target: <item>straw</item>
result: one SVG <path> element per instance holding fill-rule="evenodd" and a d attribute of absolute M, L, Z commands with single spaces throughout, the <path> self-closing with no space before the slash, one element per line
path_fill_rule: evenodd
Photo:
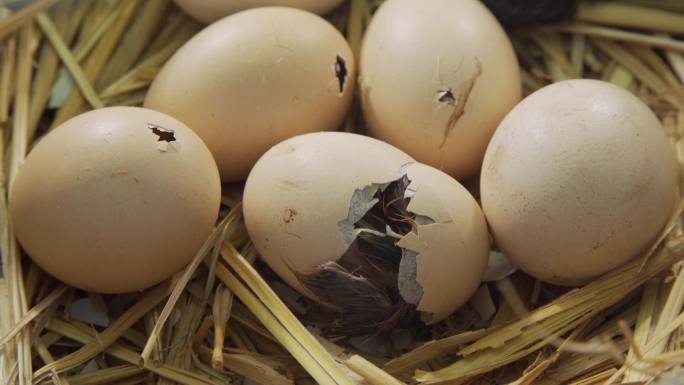
<path fill-rule="evenodd" d="M 93 108 L 100 108 L 104 107 L 95 90 L 89 81 L 70 50 L 61 38 L 60 35 L 52 21 L 43 13 L 36 14 L 36 20 L 46 36 L 54 47 L 65 66 L 69 71 L 73 79 L 80 89 L 84 98 L 88 101 Z"/>
<path fill-rule="evenodd" d="M 113 105 L 141 105 L 148 87 L 172 55 L 203 27 L 168 0 L 62 0 L 50 8 L 50 1 L 40 0 L 13 15 L 0 6 L 0 33 L 3 37 L 0 76 L 0 253 L 3 257 L 0 299 L 1 372 L 8 383 L 89 385 L 99 383 L 220 384 L 247 381 L 282 385 L 319 383 L 323 385 L 437 383 L 479 385 L 495 383 L 557 385 L 580 385 L 653 381 L 656 373 L 684 365 L 684 274 L 676 261 L 683 257 L 682 201 L 657 238 L 638 258 L 579 289 L 564 291 L 520 273 L 490 285 L 497 313 L 485 321 L 468 304 L 442 322 L 352 338 L 330 337 L 311 322 L 324 309 L 289 288 L 259 259 L 241 218 L 242 184 L 224 185 L 220 218 L 212 239 L 173 281 L 141 293 L 106 296 L 67 289 L 22 256 L 9 223 L 8 192 L 27 151 L 46 130 L 85 110 Z M 680 186 L 684 186 L 684 47 L 681 37 L 684 5 L 677 1 L 609 0 L 598 2 L 578 0 L 578 15 L 560 23 L 508 31 L 518 55 L 524 94 L 528 94 L 552 82 L 578 77 L 604 79 L 640 97 L 660 117 L 680 167 Z M 326 17 L 345 34 L 358 64 L 362 38 L 380 0 L 351 0 Z M 104 328 L 85 325 L 68 314 L 81 297 L 110 323 Z M 358 107 L 345 118 L 344 131 L 358 132 Z M 73 86 L 55 82 L 61 65 L 75 81 Z M 80 372 L 89 361 L 98 366 L 93 372 Z M 46 108 L 49 99 L 58 109 Z"/>
<path fill-rule="evenodd" d="M 665 36 L 655 36 L 642 33 L 626 31 L 620 29 L 597 26 L 579 23 L 574 24 L 562 25 L 542 28 L 542 31 L 546 30 L 559 31 L 576 34 L 621 41 L 659 48 L 667 49 L 673 51 L 680 52 L 684 51 L 684 42 Z"/>
<path fill-rule="evenodd" d="M 58 373 L 71 369 L 85 362 L 106 349 L 116 341 L 124 331 L 128 329 L 145 314 L 170 294 L 168 283 L 163 283 L 150 290 L 137 302 L 123 314 L 104 331 L 97 335 L 97 339 L 92 342 L 85 345 L 75 352 L 69 354 L 52 363 L 45 365 L 36 372 L 35 376 L 38 381 L 54 370 Z"/>
<path fill-rule="evenodd" d="M 53 85 L 57 76 L 57 72 L 59 64 L 59 57 L 51 44 L 44 44 L 41 49 L 35 73 L 30 104 L 28 135 L 29 139 L 32 139 L 37 131 L 39 122 L 48 102 Z M 88 8 L 89 3 L 81 1 L 65 0 L 56 4 L 54 11 L 54 24 L 62 39 L 66 43 L 70 43 L 78 30 L 74 27 L 79 25 Z"/>
<path fill-rule="evenodd" d="M 158 367 L 146 364 L 145 369 L 162 377 L 188 385 L 216 385 L 220 383 L 199 376 L 193 373 L 167 365 L 163 365 Z M 92 332 L 61 320 L 57 319 L 52 319 L 48 325 L 48 329 L 63 336 L 79 342 L 86 346 L 95 344 L 99 344 L 98 339 L 93 336 Z M 105 349 L 104 352 L 130 364 L 137 365 L 140 360 L 140 355 L 119 343 L 115 343 Z"/>
<path fill-rule="evenodd" d="M 21 321 L 15 324 L 13 328 L 0 339 L 0 349 L 20 332 L 25 327 L 41 313 L 61 297 L 69 288 L 67 285 L 61 285 L 54 290 L 40 302 L 26 313 Z"/>
<path fill-rule="evenodd" d="M 576 15 L 577 19 L 582 21 L 603 24 L 635 28 L 681 34 L 684 33 L 684 15 L 657 9 L 650 7 L 646 7 L 622 3 L 615 1 L 595 2 L 583 1 L 579 3 Z"/>
<path fill-rule="evenodd" d="M 118 10 L 122 13 L 114 19 L 111 25 L 107 30 L 108 31 L 97 44 L 86 61 L 83 66 L 84 72 L 87 80 L 94 82 L 101 73 L 111 54 L 115 48 L 124 32 L 138 5 L 139 0 L 127 0 L 119 3 Z M 83 110 L 84 100 L 80 93 L 72 91 L 64 105 L 59 109 L 51 127 L 54 127 L 77 114 Z"/>
<path fill-rule="evenodd" d="M 12 15 L 8 18 L 0 22 L 0 39 L 4 38 L 9 34 L 15 32 L 20 27 L 29 22 L 34 15 L 44 10 L 53 4 L 58 0 L 39 0 L 32 3 L 15 14 Z"/>

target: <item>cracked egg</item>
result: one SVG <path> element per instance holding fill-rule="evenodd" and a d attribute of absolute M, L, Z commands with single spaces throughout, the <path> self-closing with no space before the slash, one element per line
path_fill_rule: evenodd
<path fill-rule="evenodd" d="M 22 246 L 38 265 L 53 276 L 76 287 L 95 292 L 114 293 L 137 291 L 158 283 L 180 270 L 190 261 L 212 230 L 218 214 L 221 188 L 217 167 L 208 149 L 197 135 L 179 121 L 156 111 L 133 107 L 111 107 L 84 113 L 63 123 L 40 140 L 20 167 L 12 187 L 9 206 L 13 228 Z"/>
<path fill-rule="evenodd" d="M 228 15 L 247 9 L 266 6 L 284 6 L 298 8 L 322 15 L 327 13 L 341 4 L 344 0 L 175 0 L 175 3 L 182 9 L 196 19 L 205 23 L 210 23 Z"/>
<path fill-rule="evenodd" d="M 517 59 L 506 33 L 486 7 L 476 0 L 432 0 L 426 1 L 404 0 L 387 0 L 379 7 L 366 31 L 359 60 L 359 84 L 363 113 L 370 134 L 403 150 L 420 162 L 434 166 L 460 180 L 475 175 L 480 168 L 487 144 L 500 121 L 521 98 L 521 83 Z"/>
<path fill-rule="evenodd" d="M 329 331 L 342 334 L 357 334 L 417 321 L 432 323 L 444 319 L 464 303 L 477 289 L 486 268 L 489 249 L 489 238 L 483 214 L 473 197 L 456 180 L 436 169 L 416 162 L 408 155 L 388 144 L 360 135 L 336 132 L 307 134 L 289 139 L 276 145 L 260 158 L 247 179 L 244 195 L 243 208 L 247 229 L 263 260 L 290 285 L 333 312 L 335 319 L 317 319 L 318 324 Z"/>
<path fill-rule="evenodd" d="M 181 47 L 159 72 L 146 95 L 145 106 L 168 114 L 180 120 L 197 132 L 211 150 L 218 165 L 223 181 L 243 181 L 257 159 L 272 146 L 287 138 L 304 133 L 337 129 L 344 119 L 352 101 L 355 78 L 354 58 L 346 40 L 328 21 L 314 14 L 294 8 L 278 7 L 263 7 L 240 12 L 225 18 L 205 28 Z"/>

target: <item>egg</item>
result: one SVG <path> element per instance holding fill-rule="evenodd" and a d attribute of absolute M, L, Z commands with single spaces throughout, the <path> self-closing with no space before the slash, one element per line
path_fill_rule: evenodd
<path fill-rule="evenodd" d="M 336 132 L 324 132 L 298 136 L 279 143 L 261 157 L 251 172 L 245 185 L 243 209 L 247 230 L 262 259 L 289 284 L 304 294 L 344 315 L 332 324 L 346 334 L 375 327 L 414 315 L 429 323 L 442 320 L 463 304 L 476 290 L 486 267 L 489 249 L 488 234 L 483 214 L 473 197 L 454 179 L 434 168 L 415 162 L 410 156 L 387 144 L 365 136 Z"/>
<path fill-rule="evenodd" d="M 304 133 L 337 129 L 343 121 L 352 101 L 355 75 L 353 55 L 345 39 L 333 26 L 318 16 L 298 9 L 279 7 L 263 7 L 237 13 L 211 25 L 192 38 L 166 63 L 152 84 L 144 102 L 145 107 L 166 113 L 180 120 L 196 131 L 209 147 L 217 162 L 223 181 L 243 181 L 257 159 L 273 145 L 287 138 Z"/>
<path fill-rule="evenodd" d="M 175 0 L 175 3 L 182 9 L 196 19 L 205 23 L 211 23 L 228 15 L 247 9 L 266 6 L 285 6 L 298 8 L 319 14 L 325 14 L 341 4 L 344 0 L 239 0 Z"/>
<path fill-rule="evenodd" d="M 434 166 L 459 179 L 465 179 L 478 173 L 488 141 L 501 120 L 521 98 L 521 83 L 517 59 L 507 35 L 491 13 L 477 0 L 431 0 L 425 1 L 403 0 L 386 0 L 375 14 L 365 35 L 359 60 L 359 81 L 363 114 L 370 134 L 403 150 L 420 162 Z"/>
<path fill-rule="evenodd" d="M 110 107 L 83 113 L 61 124 L 38 142 L 19 169 L 11 190 L 9 208 L 13 229 L 24 249 L 41 268 L 55 277 L 78 288 L 101 293 L 120 293 L 140 290 L 167 279 L 186 265 L 210 234 L 218 215 L 221 189 L 217 167 L 208 149 L 197 135 L 176 119 L 155 111 L 133 107 Z"/>
<path fill-rule="evenodd" d="M 507 115 L 498 128 L 486 152 L 481 177 L 481 196 L 483 208 L 496 242 L 503 252 L 524 271 L 543 281 L 563 285 L 581 284 L 624 263 L 637 255 L 654 240 L 673 209 L 677 188 L 677 168 L 674 155 L 663 128 L 654 113 L 639 99 L 627 91 L 609 83 L 595 80 L 568 80 L 544 87 L 526 98 Z"/>

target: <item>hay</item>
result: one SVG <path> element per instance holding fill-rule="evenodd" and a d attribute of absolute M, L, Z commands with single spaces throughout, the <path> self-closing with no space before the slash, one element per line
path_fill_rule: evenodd
<path fill-rule="evenodd" d="M 140 105 L 147 88 L 166 60 L 201 27 L 168 0 L 62 0 L 41 0 L 14 14 L 0 6 L 0 163 L 0 251 L 3 257 L 0 284 L 0 384 L 135 384 L 139 383 L 240 384 L 245 378 L 260 384 L 402 384 L 411 383 L 478 384 L 599 384 L 648 382 L 684 363 L 684 276 L 679 262 L 684 256 L 681 204 L 657 243 L 642 256 L 581 288 L 566 292 L 518 273 L 490 287 L 498 298 L 495 316 L 484 320 L 469 303 L 453 316 L 418 333 L 397 329 L 388 336 L 328 339 L 302 322 L 313 305 L 290 289 L 257 260 L 240 215 L 241 186 L 223 186 L 222 220 L 188 268 L 176 277 L 142 293 L 105 297 L 72 289 L 55 281 L 20 253 L 8 222 L 7 195 L 16 171 L 34 141 L 59 123 L 94 106 Z M 509 31 L 520 61 L 525 94 L 558 80 L 582 77 L 603 79 L 631 91 L 643 99 L 662 119 L 684 175 L 684 42 L 673 35 L 684 33 L 684 7 L 677 1 L 612 0 L 600 2 L 580 1 L 576 17 L 563 23 Z M 354 53 L 359 53 L 363 32 L 380 0 L 351 0 L 328 17 L 346 35 Z M 102 319 L 83 319 L 77 307 L 87 306 Z M 342 129 L 357 131 L 357 107 Z M 61 94 L 66 96 L 56 111 L 47 109 L 49 100 Z"/>

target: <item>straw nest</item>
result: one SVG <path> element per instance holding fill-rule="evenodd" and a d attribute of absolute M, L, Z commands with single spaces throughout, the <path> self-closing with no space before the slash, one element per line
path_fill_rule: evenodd
<path fill-rule="evenodd" d="M 684 364 L 684 279 L 679 261 L 684 257 L 684 238 L 679 207 L 656 244 L 645 254 L 582 288 L 568 290 L 543 284 L 521 273 L 481 288 L 478 295 L 449 319 L 419 333 L 398 329 L 389 334 L 330 340 L 300 321 L 311 305 L 294 294 L 258 261 L 241 221 L 240 186 L 224 187 L 221 221 L 188 268 L 169 281 L 136 295 L 102 296 L 70 288 L 50 278 L 20 252 L 7 221 L 7 189 L 32 143 L 52 127 L 85 110 L 112 105 L 139 105 L 152 78 L 175 50 L 201 28 L 167 0 L 40 0 L 17 12 L 0 9 L 1 64 L 0 69 L 0 181 L 0 248 L 3 274 L 0 282 L 0 384 L 132 384 L 145 383 L 222 384 L 322 384 L 327 385 L 428 383 L 469 384 L 553 384 L 674 383 L 666 378 Z M 684 42 L 669 35 L 684 35 L 684 5 L 680 0 L 580 2 L 573 20 L 558 24 L 509 31 L 520 59 L 525 94 L 557 80 L 580 77 L 601 78 L 625 88 L 642 98 L 661 118 L 684 171 Z M 328 17 L 347 37 L 357 53 L 363 31 L 379 1 L 353 0 Z M 343 129 L 353 131 L 357 121 L 352 113 Z M 80 310 L 90 307 L 88 318 Z"/>

